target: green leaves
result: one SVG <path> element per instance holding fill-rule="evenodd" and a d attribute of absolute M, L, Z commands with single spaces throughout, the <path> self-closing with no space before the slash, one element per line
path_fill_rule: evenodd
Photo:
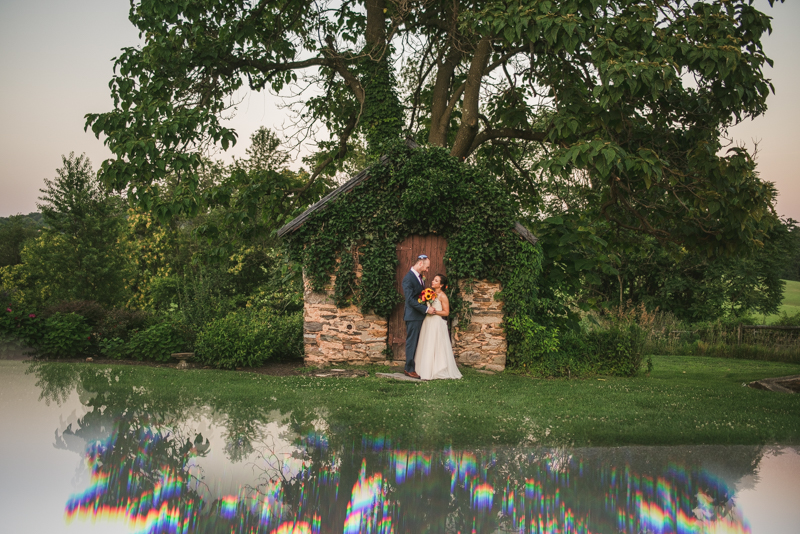
<path fill-rule="evenodd" d="M 279 316 L 267 310 L 257 310 L 248 309 L 232 312 L 219 319 L 210 322 L 199 334 L 196 345 L 197 354 L 200 361 L 215 368 L 232 369 L 243 367 L 257 367 L 272 359 L 280 357 L 295 358 L 302 354 L 303 341 L 302 332 L 303 317 L 301 313 Z"/>
<path fill-rule="evenodd" d="M 523 240 L 511 230 L 518 214 L 511 200 L 485 171 L 458 161 L 441 148 L 408 149 L 403 143 L 393 146 L 386 164 L 375 164 L 370 170 L 370 177 L 352 191 L 329 203 L 326 208 L 313 214 L 288 240 L 293 258 L 303 264 L 304 272 L 317 290 L 325 289 L 335 271 L 337 277 L 334 292 L 338 305 L 358 304 L 363 311 L 388 317 L 401 298 L 395 287 L 397 259 L 396 247 L 407 235 L 436 233 L 448 240 L 445 265 L 454 286 L 450 293 L 452 313 L 457 314 L 461 306 L 457 285 L 459 280 L 474 278 L 500 280 L 504 285 L 502 297 L 507 316 L 536 312 L 537 282 L 541 267 L 541 251 Z M 355 254 L 362 268 L 362 278 L 356 279 L 353 272 Z"/>
<path fill-rule="evenodd" d="M 456 129 L 475 132 L 461 138 L 457 155 L 466 157 L 481 147 L 496 143 L 499 148 L 544 136 L 547 147 L 539 162 L 527 162 L 524 170 L 543 169 L 567 182 L 572 172 L 586 172 L 609 204 L 603 213 L 624 225 L 652 235 L 670 235 L 693 246 L 711 246 L 731 230 L 716 228 L 709 232 L 692 203 L 708 195 L 705 164 L 697 166 L 692 153 L 703 148 L 716 155 L 723 130 L 734 121 L 763 114 L 771 86 L 761 71 L 770 61 L 762 51 L 761 35 L 770 29 L 769 18 L 744 0 L 680 3 L 667 10 L 660 3 L 635 0 L 497 0 L 460 6 L 455 14 L 451 2 L 435 1 L 365 16 L 366 5 L 357 1 L 325 10 L 312 3 L 283 0 L 256 4 L 240 1 L 159 2 L 144 0 L 132 6 L 131 19 L 145 38 L 144 46 L 121 51 L 110 86 L 114 107 L 111 112 L 87 114 L 87 124 L 97 136 L 103 135 L 114 156 L 101 165 L 102 181 L 117 191 L 126 192 L 133 204 L 165 217 L 176 214 L 193 215 L 203 206 L 197 188 L 202 179 L 202 151 L 211 143 L 225 150 L 236 144 L 236 133 L 223 125 L 220 116 L 245 83 L 256 92 L 270 85 L 275 92 L 297 84 L 297 70 L 310 68 L 319 91 L 305 100 L 301 117 L 327 129 L 333 137 L 319 144 L 314 162 L 332 161 L 340 167 L 357 142 L 365 142 L 369 157 L 379 156 L 402 133 L 407 118 L 412 135 L 428 128 L 438 144 L 454 143 Z M 491 41 L 492 52 L 486 72 L 477 77 L 480 118 L 468 114 L 462 86 L 481 38 Z M 401 61 L 391 42 L 380 41 L 390 23 L 397 38 L 423 43 L 402 73 L 409 83 L 397 89 Z M 163 198 L 157 187 L 173 175 L 186 186 L 181 198 Z M 511 181 L 508 190 L 519 193 L 533 184 Z M 450 56 L 454 62 L 450 75 L 436 78 Z M 366 35 L 375 40 L 378 49 L 365 48 L 359 39 Z M 752 213 L 739 212 L 733 219 L 744 223 Z M 663 220 L 686 223 L 660 228 Z M 718 156 L 717 166 L 725 167 L 727 156 Z M 505 155 L 504 166 L 518 163 Z M 739 166 L 740 179 L 749 171 Z M 452 16 L 455 24 L 440 24 Z M 724 212 L 724 196 L 717 212 Z"/>
<path fill-rule="evenodd" d="M 41 338 L 34 342 L 35 347 L 41 356 L 53 358 L 70 358 L 82 356 L 89 349 L 92 330 L 83 317 L 73 313 L 65 314 L 57 313 L 44 321 Z"/>

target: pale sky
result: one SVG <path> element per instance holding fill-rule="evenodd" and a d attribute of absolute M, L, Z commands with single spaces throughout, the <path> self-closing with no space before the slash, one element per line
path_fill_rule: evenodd
<path fill-rule="evenodd" d="M 121 0 L 0 0 L 0 216 L 36 211 L 36 203 L 44 178 L 53 178 L 61 163 L 61 155 L 71 152 L 87 154 L 96 169 L 110 154 L 101 141 L 83 130 L 85 113 L 109 111 L 112 105 L 107 86 L 112 74 L 112 60 L 122 47 L 137 45 L 139 33 L 127 19 L 129 2 Z M 766 0 L 756 0 L 756 5 L 773 17 L 773 34 L 765 39 L 765 51 L 775 62 L 775 68 L 766 70 L 777 91 L 768 99 L 769 111 L 762 117 L 737 126 L 732 132 L 737 142 L 752 146 L 753 141 L 759 141 L 758 165 L 762 178 L 775 182 L 780 193 L 777 204 L 778 214 L 800 220 L 800 172 L 796 161 L 800 154 L 797 131 L 800 126 L 800 1 L 791 0 L 770 9 Z M 277 130 L 288 120 L 275 98 L 265 93 L 247 95 L 232 123 L 239 135 L 239 142 L 231 153 L 242 157 L 250 134 L 262 125 Z"/>

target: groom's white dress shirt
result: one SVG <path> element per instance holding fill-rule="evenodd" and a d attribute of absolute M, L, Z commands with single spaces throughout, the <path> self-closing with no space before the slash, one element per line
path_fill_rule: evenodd
<path fill-rule="evenodd" d="M 412 267 L 410 270 L 414 273 L 421 285 L 425 285 L 422 282 L 420 273 L 419 273 Z"/>

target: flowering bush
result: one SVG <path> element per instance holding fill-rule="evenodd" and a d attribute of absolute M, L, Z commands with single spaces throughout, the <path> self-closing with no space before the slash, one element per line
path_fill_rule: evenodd
<path fill-rule="evenodd" d="M 27 310 L 20 306 L 15 304 L 7 304 L 5 308 L 0 314 L 0 339 L 19 341 L 28 346 L 32 346 L 35 342 L 41 338 L 42 330 L 43 326 L 42 319 L 30 310 Z"/>

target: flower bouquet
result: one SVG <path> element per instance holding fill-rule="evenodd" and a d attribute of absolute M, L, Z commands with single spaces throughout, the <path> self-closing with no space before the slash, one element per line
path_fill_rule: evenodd
<path fill-rule="evenodd" d="M 420 303 L 424 303 L 428 305 L 428 306 L 432 306 L 433 301 L 435 300 L 437 296 L 435 291 L 430 288 L 425 288 L 420 294 L 418 301 Z"/>

